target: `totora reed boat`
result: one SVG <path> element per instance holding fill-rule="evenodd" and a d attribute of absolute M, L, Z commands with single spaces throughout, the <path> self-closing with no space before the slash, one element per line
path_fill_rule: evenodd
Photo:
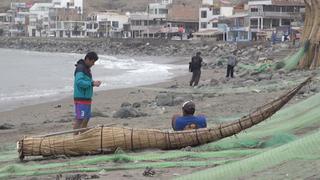
<path fill-rule="evenodd" d="M 153 129 L 138 129 L 118 127 L 102 126 L 90 128 L 83 133 L 77 135 L 73 135 L 72 131 L 52 134 L 41 136 L 25 137 L 17 142 L 17 146 L 19 154 L 19 158 L 22 160 L 27 156 L 41 156 L 64 155 L 72 156 L 98 154 L 111 153 L 115 152 L 119 148 L 126 150 L 133 150 L 153 148 L 166 150 L 183 148 L 183 147 L 200 145 L 215 141 L 234 135 L 263 121 L 270 117 L 281 108 L 304 86 L 311 81 L 312 77 L 310 77 L 290 91 L 269 103 L 258 108 L 250 114 L 232 122 L 219 125 L 217 127 L 180 131 L 164 131 Z"/>

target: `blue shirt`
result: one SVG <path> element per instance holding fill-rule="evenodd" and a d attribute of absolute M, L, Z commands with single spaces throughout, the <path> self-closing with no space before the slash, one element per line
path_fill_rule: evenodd
<path fill-rule="evenodd" d="M 180 131 L 184 130 L 186 126 L 193 124 L 195 124 L 197 128 L 207 128 L 206 117 L 202 115 L 196 116 L 191 115 L 189 116 L 178 116 L 174 124 L 172 124 L 174 130 L 176 131 Z"/>

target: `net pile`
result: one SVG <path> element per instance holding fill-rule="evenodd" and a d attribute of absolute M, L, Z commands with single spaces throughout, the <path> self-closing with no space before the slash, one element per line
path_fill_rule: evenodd
<path fill-rule="evenodd" d="M 305 85 L 312 80 L 310 77 L 287 93 L 271 102 L 259 108 L 247 116 L 242 117 L 238 120 L 223 124 L 217 127 L 176 132 L 170 131 L 164 131 L 153 129 L 138 129 L 114 127 L 106 127 L 102 126 L 90 129 L 82 134 L 78 135 L 62 134 L 54 136 L 26 137 L 18 142 L 18 148 L 20 159 L 22 159 L 26 156 L 38 156 L 67 155 L 72 156 L 98 154 L 110 153 L 115 152 L 117 149 L 130 150 L 154 148 L 161 149 L 178 149 L 189 146 L 195 146 L 211 142 L 234 135 L 263 121 L 270 117 L 282 107 Z"/>

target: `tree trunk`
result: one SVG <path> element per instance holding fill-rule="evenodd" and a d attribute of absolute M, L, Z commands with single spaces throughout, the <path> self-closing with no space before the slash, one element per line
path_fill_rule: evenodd
<path fill-rule="evenodd" d="M 304 0 L 304 1 L 306 5 L 306 16 L 304 29 L 303 33 L 303 37 L 302 39 L 305 44 L 305 47 L 306 51 L 304 57 L 300 60 L 299 64 L 299 68 L 304 69 L 314 69 L 320 66 L 320 55 L 319 51 L 320 39 L 320 2 L 317 0 Z"/>

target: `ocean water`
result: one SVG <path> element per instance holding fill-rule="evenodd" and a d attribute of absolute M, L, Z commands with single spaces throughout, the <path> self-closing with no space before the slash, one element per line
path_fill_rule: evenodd
<path fill-rule="evenodd" d="M 20 50 L 4 49 L 0 49 L 0 61 L 1 65 L 0 76 L 0 111 L 10 110 L 18 107 L 61 99 L 67 97 L 72 97 L 73 87 L 73 79 L 75 64 L 79 59 L 84 58 L 84 54 L 59 53 L 37 52 Z M 161 64 L 157 64 L 151 61 L 142 61 L 138 59 L 128 58 L 120 58 L 104 55 L 99 55 L 99 59 L 92 68 L 92 72 L 94 80 L 101 80 L 102 84 L 100 88 L 95 88 L 95 91 L 120 88 L 131 87 L 156 83 L 167 80 L 178 74 L 173 72 L 181 72 L 185 67 L 179 65 Z"/>

